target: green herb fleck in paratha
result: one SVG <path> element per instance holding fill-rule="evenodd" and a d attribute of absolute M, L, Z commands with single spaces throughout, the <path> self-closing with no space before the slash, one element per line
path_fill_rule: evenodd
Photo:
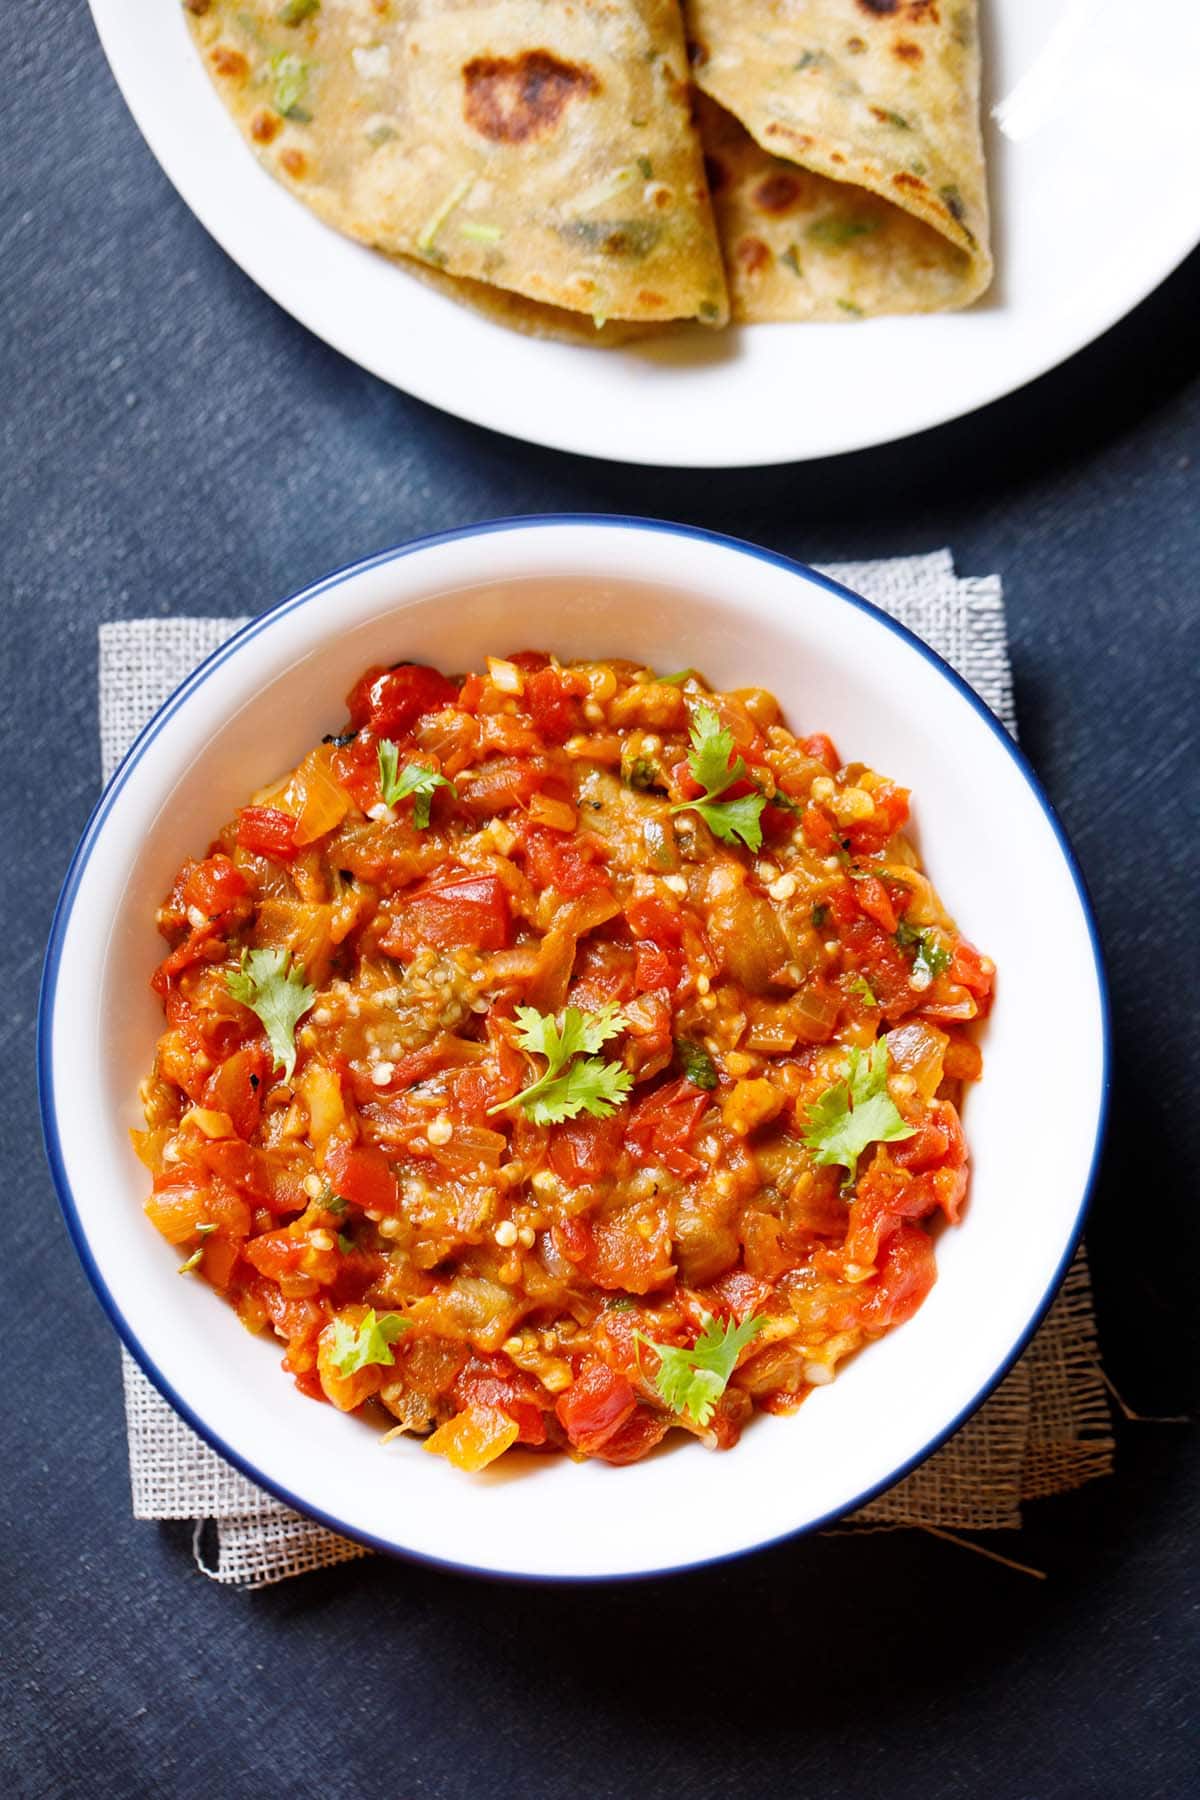
<path fill-rule="evenodd" d="M 416 241 L 417 250 L 428 255 L 434 248 L 436 237 L 449 216 L 460 203 L 473 183 L 473 176 L 467 175 L 457 183 L 434 213 L 427 220 Z"/>
<path fill-rule="evenodd" d="M 309 66 L 302 58 L 291 52 L 278 52 L 270 58 L 269 66 L 273 84 L 272 103 L 276 111 L 295 122 L 304 123 L 310 122 L 311 114 L 306 107 L 309 72 Z"/>
<path fill-rule="evenodd" d="M 654 248 L 661 235 L 660 227 L 652 221 L 634 219 L 614 220 L 587 220 L 576 218 L 559 227 L 559 233 L 568 241 L 605 255 L 640 260 Z"/>
<path fill-rule="evenodd" d="M 844 213 L 830 213 L 819 218 L 807 227 L 805 234 L 807 241 L 832 248 L 842 248 L 857 238 L 871 234 L 878 229 L 878 220 Z"/>

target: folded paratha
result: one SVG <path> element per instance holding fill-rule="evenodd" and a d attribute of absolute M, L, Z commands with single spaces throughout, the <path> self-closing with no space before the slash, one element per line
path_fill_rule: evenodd
<path fill-rule="evenodd" d="M 414 259 L 445 280 L 463 281 L 466 300 L 493 291 L 496 317 L 552 333 L 566 314 L 583 322 L 698 320 L 720 326 L 729 318 L 725 280 L 690 103 L 680 12 L 673 0 L 493 0 L 184 0 L 195 39 L 231 113 L 266 167 L 329 224 L 382 251 Z"/>
<path fill-rule="evenodd" d="M 735 318 L 746 320 L 809 320 L 950 309 L 969 305 L 991 281 L 986 182 L 979 118 L 979 56 L 975 0 L 685 0 L 693 77 L 702 93 L 700 117 Z"/>

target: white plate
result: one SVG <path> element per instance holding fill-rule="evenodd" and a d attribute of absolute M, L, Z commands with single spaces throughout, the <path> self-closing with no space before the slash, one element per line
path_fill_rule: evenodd
<path fill-rule="evenodd" d="M 835 584 L 769 553 L 684 528 L 630 520 L 551 518 L 466 528 L 347 569 L 257 618 L 195 672 L 143 732 L 97 808 L 68 874 L 47 953 L 39 1032 L 41 1098 L 49 1155 L 74 1240 L 105 1307 L 149 1376 L 220 1453 L 291 1505 L 375 1546 L 492 1573 L 593 1579 L 656 1572 L 735 1554 L 845 1512 L 906 1471 L 974 1409 L 1016 1354 L 1050 1298 L 1073 1250 L 1098 1153 L 1107 1088 L 1108 1034 L 1103 978 L 1086 899 L 1059 827 L 1012 740 L 974 694 L 915 637 Z M 279 1343 L 250 1335 L 204 1285 L 178 1279 L 178 1258 L 142 1216 L 146 1180 L 125 1131 L 140 1122 L 136 1095 L 163 1021 L 148 980 L 159 952 L 152 915 L 184 852 L 207 841 L 248 790 L 274 776 L 343 716 L 340 697 L 363 667 L 412 655 L 446 668 L 470 668 L 515 637 L 573 656 L 625 654 L 660 668 L 692 662 L 730 688 L 770 680 L 794 725 L 829 731 L 841 748 L 913 787 L 919 842 L 946 904 L 998 964 L 997 1000 L 983 1037 L 987 1076 L 965 1104 L 973 1182 L 962 1224 L 938 1239 L 938 1282 L 913 1320 L 851 1361 L 792 1418 L 758 1418 L 728 1456 L 682 1442 L 627 1469 L 526 1456 L 477 1477 L 461 1476 L 410 1438 L 383 1451 L 369 1426 L 304 1399 L 279 1371 Z"/>
<path fill-rule="evenodd" d="M 998 276 L 992 293 L 968 314 L 844 324 L 743 327 L 711 336 L 603 352 L 524 339 L 433 293 L 396 266 L 326 228 L 267 174 L 246 149 L 192 47 L 178 0 L 90 0 L 100 36 L 122 91 L 150 147 L 189 207 L 253 280 L 320 337 L 381 378 L 460 417 L 543 445 L 617 460 L 696 467 L 752 465 L 826 456 L 904 437 L 990 402 L 1053 367 L 1115 323 L 1171 272 L 1200 236 L 1200 110 L 1194 95 L 1200 59 L 1200 6 L 1189 0 L 1033 0 L 984 0 L 986 106 Z"/>

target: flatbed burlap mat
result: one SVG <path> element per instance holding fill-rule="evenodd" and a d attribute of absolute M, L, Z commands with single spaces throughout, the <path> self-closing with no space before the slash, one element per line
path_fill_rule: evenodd
<path fill-rule="evenodd" d="M 982 1531 L 1020 1527 L 1022 1502 L 1063 1492 L 1110 1471 L 1113 1451 L 1110 1414 L 1099 1365 L 1088 1271 L 1081 1250 L 1038 1334 L 991 1398 L 947 1444 L 913 1473 L 843 1523 L 852 1527 Z M 134 1516 L 145 1519 L 193 1520 L 197 1566 L 217 1581 L 253 1588 L 369 1553 L 267 1496 L 229 1466 L 183 1423 L 127 1354 L 122 1352 Z M 1011 731 L 1015 727 L 1000 578 L 957 579 L 948 550 L 928 556 L 838 567 L 830 572 L 906 624 L 952 664 Z M 199 661 L 243 622 L 236 619 L 174 619 L 121 621 L 100 627 L 100 728 L 104 776 L 107 780 L 138 730 Z"/>

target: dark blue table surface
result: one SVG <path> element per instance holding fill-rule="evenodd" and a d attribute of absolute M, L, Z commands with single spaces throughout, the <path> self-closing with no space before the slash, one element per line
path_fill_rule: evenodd
<path fill-rule="evenodd" d="M 1049 1572 L 1041 1583 L 917 1534 L 798 1541 L 736 1565 L 652 1585 L 579 1593 L 487 1585 L 376 1559 L 251 1596 L 214 1587 L 192 1568 L 186 1528 L 131 1521 L 116 1342 L 65 1239 L 38 1138 L 32 1050 L 37 975 L 56 889 L 97 789 L 96 625 L 126 615 L 251 612 L 339 564 L 420 533 L 504 513 L 564 509 L 640 511 L 714 526 L 815 561 L 953 547 L 961 572 L 1004 575 L 1023 739 L 1071 830 L 1092 886 L 1111 965 L 1118 1082 L 1111 1137 L 1089 1233 L 1107 1370 L 1136 1412 L 1182 1415 L 1195 1405 L 1197 1221 L 1197 660 L 1200 258 L 1195 257 L 1130 319 L 1059 372 L 977 416 L 878 452 L 776 471 L 689 475 L 615 467 L 526 448 L 443 416 L 377 383 L 306 334 L 249 284 L 189 215 L 151 159 L 111 82 L 82 0 L 4 0 L 0 44 L 8 84 L 0 149 L 0 586 L 6 739 L 4 951 L 11 1026 L 4 1099 L 6 1245 L 1 1268 L 8 1421 L 0 1473 L 6 1701 L 0 1772 L 20 1795 L 157 1796 L 791 1794 L 918 1797 L 1174 1796 L 1197 1790 L 1188 1720 L 1196 1663 L 1197 1454 L 1187 1425 L 1123 1424 L 1114 1478 L 1031 1510 L 1026 1530 L 998 1547 Z M 1045 1046 L 1053 1079 L 1055 995 L 1046 994 Z"/>

